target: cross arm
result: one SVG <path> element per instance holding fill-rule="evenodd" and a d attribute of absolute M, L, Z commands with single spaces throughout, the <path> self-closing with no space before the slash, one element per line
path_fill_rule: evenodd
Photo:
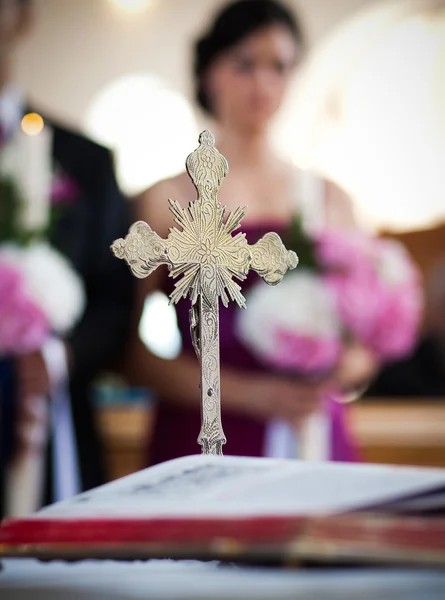
<path fill-rule="evenodd" d="M 131 226 L 125 239 L 121 238 L 117 240 L 112 244 L 111 248 L 115 256 L 126 261 L 134 275 L 139 278 L 144 278 L 150 275 L 161 264 L 170 264 L 167 241 L 154 232 L 148 224 L 142 221 L 138 221 Z"/>
<path fill-rule="evenodd" d="M 254 270 L 270 285 L 276 285 L 281 282 L 288 269 L 292 270 L 296 268 L 298 264 L 298 258 L 295 252 L 287 250 L 278 234 L 272 232 L 266 234 L 255 244 L 249 247 L 251 254 L 251 261 L 250 268 Z"/>

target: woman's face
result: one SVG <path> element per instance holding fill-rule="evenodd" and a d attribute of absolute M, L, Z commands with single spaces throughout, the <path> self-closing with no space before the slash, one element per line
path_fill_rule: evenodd
<path fill-rule="evenodd" d="M 264 128 L 275 114 L 280 106 L 299 57 L 299 49 L 292 35 L 285 26 L 274 25 L 254 33 L 219 58 L 208 72 L 207 87 L 214 114 L 218 121 L 223 124 L 254 131 Z"/>

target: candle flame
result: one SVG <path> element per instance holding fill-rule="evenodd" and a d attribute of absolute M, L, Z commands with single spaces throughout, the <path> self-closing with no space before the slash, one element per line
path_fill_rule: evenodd
<path fill-rule="evenodd" d="M 35 136 L 39 134 L 43 130 L 44 126 L 44 120 L 39 114 L 35 113 L 29 113 L 22 118 L 21 125 L 22 131 L 26 134 L 30 136 Z"/>

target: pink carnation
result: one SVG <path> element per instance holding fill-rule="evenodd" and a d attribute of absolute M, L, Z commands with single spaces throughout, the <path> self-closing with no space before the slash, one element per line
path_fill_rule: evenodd
<path fill-rule="evenodd" d="M 408 355 L 413 348 L 418 335 L 422 316 L 423 300 L 420 288 L 416 286 L 406 286 L 405 289 L 397 289 L 388 292 L 374 323 L 374 329 L 369 336 L 369 346 L 385 360 L 393 360 Z"/>
<path fill-rule="evenodd" d="M 345 272 L 367 270 L 371 267 L 373 255 L 373 244 L 372 239 L 358 232 L 353 231 L 349 232 L 330 230 L 325 230 L 316 237 L 316 255 L 317 261 L 324 270 L 334 272 L 336 271 Z"/>
<path fill-rule="evenodd" d="M 365 269 L 354 273 L 329 275 L 325 276 L 326 283 L 333 293 L 336 299 L 337 308 L 340 318 L 346 329 L 350 331 L 363 342 L 367 344 L 372 335 L 384 299 L 382 295 L 384 290 L 379 285 L 378 279 L 372 271 Z"/>
<path fill-rule="evenodd" d="M 293 371 L 305 374 L 313 374 L 322 373 L 331 370 L 335 365 L 340 355 L 341 349 L 340 341 L 338 338 L 326 337 L 318 337 L 300 334 L 283 330 L 277 330 L 274 337 L 275 350 L 271 359 L 273 366 L 285 370 Z"/>
<path fill-rule="evenodd" d="M 0 355 L 23 353 L 35 350 L 40 347 L 48 333 L 49 328 L 47 320 L 41 310 L 25 295 L 20 276 L 13 268 L 0 263 Z"/>
<path fill-rule="evenodd" d="M 72 178 L 64 174 L 55 175 L 51 190 L 51 202 L 55 205 L 67 205 L 73 202 L 78 197 L 79 190 L 77 185 Z"/>
<path fill-rule="evenodd" d="M 421 287 L 415 284 L 408 283 L 402 286 L 391 287 L 381 281 L 376 273 L 361 271 L 347 276 L 340 275 L 327 277 L 328 284 L 335 295 L 340 316 L 346 328 L 363 343 L 371 348 L 384 360 L 396 359 L 406 355 L 410 352 L 416 341 L 421 320 L 423 303 Z"/>
<path fill-rule="evenodd" d="M 262 361 L 276 368 L 307 375 L 321 374 L 334 368 L 341 355 L 344 343 L 353 338 L 379 356 L 381 360 L 393 360 L 408 354 L 416 342 L 422 314 L 422 289 L 418 270 L 401 244 L 390 240 L 375 239 L 357 232 L 326 231 L 315 238 L 316 257 L 322 273 L 297 268 L 296 274 L 288 274 L 277 289 L 255 287 L 249 295 L 249 310 L 242 313 L 239 323 L 240 338 Z"/>
<path fill-rule="evenodd" d="M 4 307 L 4 302 L 9 303 L 9 297 L 15 297 L 19 293 L 21 285 L 21 278 L 18 272 L 10 266 L 0 263 L 0 315 Z"/>
<path fill-rule="evenodd" d="M 375 265 L 380 277 L 385 284 L 393 288 L 398 287 L 410 286 L 413 288 L 422 288 L 420 272 L 410 255 L 402 245 L 394 240 L 377 238 L 374 242 Z"/>

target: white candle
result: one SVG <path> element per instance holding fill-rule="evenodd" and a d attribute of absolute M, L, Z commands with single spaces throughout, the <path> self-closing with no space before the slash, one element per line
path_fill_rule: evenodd
<path fill-rule="evenodd" d="M 50 197 L 52 173 L 52 130 L 48 127 L 44 127 L 41 132 L 36 135 L 29 135 L 20 130 L 17 134 L 17 142 L 19 147 L 20 163 L 17 171 L 18 175 L 17 181 L 24 203 L 21 218 L 21 225 L 25 230 L 45 228 L 48 224 L 50 205 Z"/>

